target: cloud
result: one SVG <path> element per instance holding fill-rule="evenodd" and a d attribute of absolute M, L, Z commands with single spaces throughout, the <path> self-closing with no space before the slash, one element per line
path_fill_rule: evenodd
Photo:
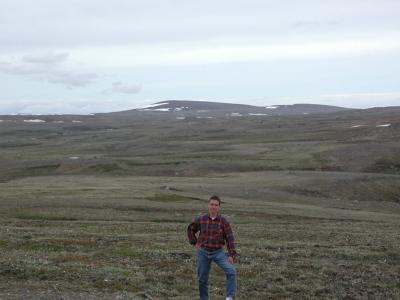
<path fill-rule="evenodd" d="M 102 93 L 106 95 L 109 95 L 114 93 L 131 94 L 136 94 L 140 93 L 142 89 L 142 85 L 140 84 L 130 84 L 128 85 L 123 83 L 119 81 L 113 83 L 111 88 L 109 89 L 104 90 Z"/>
<path fill-rule="evenodd" d="M 88 0 L 83 2 L 78 0 L 59 0 L 61 1 L 38 0 L 35 7 L 26 0 L 2 0 L 0 6 L 1 31 L 5 34 L 0 34 L 0 49 L 18 50 L 58 47 L 92 47 L 112 45 L 145 44 L 173 41 L 196 41 L 204 45 L 209 39 L 220 40 L 233 36 L 241 39 L 250 36 L 268 40 L 272 37 L 286 37 L 293 32 L 293 22 L 295 22 L 296 36 L 300 28 L 309 32 L 321 32 L 321 27 L 325 28 L 322 35 L 331 34 L 335 37 L 340 37 L 350 31 L 358 35 L 359 33 L 375 31 L 383 33 L 389 30 L 397 31 L 400 7 L 399 1 L 387 0 L 379 4 L 375 0 L 331 1 L 319 1 L 315 0 L 297 1 L 285 0 L 281 1 L 245 0 L 230 1 L 226 0 L 215 1 L 207 0 L 199 2 L 187 1 L 171 1 L 159 0 L 135 1 L 117 0 L 112 10 L 106 0 Z"/>
<path fill-rule="evenodd" d="M 304 20 L 298 20 L 292 24 L 292 28 L 299 30 L 310 31 L 315 31 L 323 29 L 331 28 L 341 26 L 340 22 L 336 21 L 320 21 L 314 20 L 316 21 Z"/>
<path fill-rule="evenodd" d="M 62 84 L 69 88 L 80 87 L 84 87 L 93 83 L 97 77 L 98 79 L 98 75 L 94 73 L 77 73 L 61 71 L 57 71 L 59 72 L 50 72 L 46 74 L 44 74 L 44 79 L 51 83 L 60 84 Z"/>
<path fill-rule="evenodd" d="M 73 98 L 65 98 L 55 97 L 54 99 L 28 100 L 30 99 L 10 101 L 0 99 L 1 104 L 1 110 L 0 114 L 43 114 L 41 115 L 50 114 L 83 114 L 100 113 L 126 110 L 143 107 L 149 104 L 149 101 L 144 101 L 136 102 L 136 101 L 120 99 L 120 100 L 105 98 L 99 100 L 98 96 L 92 99 L 83 97 L 79 99 Z"/>
<path fill-rule="evenodd" d="M 125 85 L 120 82 L 114 82 L 112 86 L 112 91 L 116 93 L 135 94 L 139 93 L 141 91 L 142 87 L 140 84 L 137 84 Z"/>
<path fill-rule="evenodd" d="M 135 45 L 126 46 L 90 47 L 86 48 L 82 47 L 70 53 L 73 60 L 84 61 L 91 65 L 101 67 L 119 67 L 123 68 L 137 66 L 160 66 L 214 64 L 242 62 L 258 62 L 280 60 L 295 60 L 342 57 L 353 57 L 365 54 L 390 51 L 394 52 L 400 50 L 400 33 L 389 34 L 377 36 L 373 35 L 355 37 L 344 36 L 339 39 L 323 38 L 317 39 L 281 41 L 273 43 L 257 40 L 249 40 L 244 44 L 229 43 L 220 46 L 189 44 L 161 44 L 157 46 L 140 47 Z"/>
<path fill-rule="evenodd" d="M 25 55 L 22 57 L 22 61 L 30 63 L 41 64 L 58 64 L 63 62 L 66 61 L 69 55 L 68 53 L 37 53 L 33 54 L 29 54 Z"/>
<path fill-rule="evenodd" d="M 20 58 L 9 61 L 3 62 L 0 61 L 0 72 L 11 75 L 24 76 L 31 80 L 40 81 L 45 81 L 51 83 L 63 85 L 68 88 L 83 87 L 94 83 L 98 75 L 92 72 L 78 72 L 65 69 L 65 67 L 60 65 L 60 63 L 65 62 L 70 54 L 67 53 L 37 53 L 33 54 L 28 54 L 24 55 Z"/>
<path fill-rule="evenodd" d="M 32 75 L 39 74 L 47 72 L 46 71 L 43 67 L 39 66 L 32 65 L 16 62 L 1 62 L 0 60 L 0 72 L 11 75 Z"/>

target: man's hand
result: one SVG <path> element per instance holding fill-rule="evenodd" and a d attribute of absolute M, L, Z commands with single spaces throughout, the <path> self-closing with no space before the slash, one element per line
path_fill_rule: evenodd
<path fill-rule="evenodd" d="M 199 250 L 201 249 L 200 245 L 196 244 L 195 243 L 195 247 L 198 251 Z"/>
<path fill-rule="evenodd" d="M 231 264 L 234 264 L 235 260 L 234 257 L 230 256 L 229 255 L 228 260 Z"/>

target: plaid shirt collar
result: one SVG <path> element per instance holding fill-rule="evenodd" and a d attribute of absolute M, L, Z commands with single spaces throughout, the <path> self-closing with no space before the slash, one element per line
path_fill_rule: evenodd
<path fill-rule="evenodd" d="M 214 221 L 219 221 L 221 217 L 222 216 L 218 213 L 214 219 Z M 213 220 L 212 219 L 209 213 L 207 213 L 206 215 L 209 219 Z"/>

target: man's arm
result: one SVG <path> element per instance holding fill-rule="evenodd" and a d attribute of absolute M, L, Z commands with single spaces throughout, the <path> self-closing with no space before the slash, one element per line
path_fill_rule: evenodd
<path fill-rule="evenodd" d="M 224 237 L 227 243 L 227 245 L 229 256 L 235 259 L 236 255 L 237 255 L 235 241 L 231 226 L 227 220 L 225 220 L 224 225 Z"/>
<path fill-rule="evenodd" d="M 196 245 L 197 241 L 196 233 L 199 231 L 199 226 L 200 222 L 199 221 L 199 217 L 196 217 L 192 223 L 190 223 L 187 229 L 187 234 L 189 242 L 192 245 Z"/>

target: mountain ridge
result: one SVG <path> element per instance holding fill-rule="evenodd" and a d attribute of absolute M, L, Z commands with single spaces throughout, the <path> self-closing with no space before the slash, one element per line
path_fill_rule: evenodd
<path fill-rule="evenodd" d="M 297 115 L 315 113 L 330 113 L 342 111 L 349 111 L 354 109 L 342 107 L 318 104 L 311 104 L 303 103 L 288 105 L 257 106 L 245 104 L 229 103 L 205 101 L 181 100 L 164 100 L 145 107 L 111 113 L 108 114 L 112 114 L 125 115 L 141 113 L 172 113 L 183 116 L 211 117 L 232 116 L 261 115 L 271 116 L 282 115 Z"/>

